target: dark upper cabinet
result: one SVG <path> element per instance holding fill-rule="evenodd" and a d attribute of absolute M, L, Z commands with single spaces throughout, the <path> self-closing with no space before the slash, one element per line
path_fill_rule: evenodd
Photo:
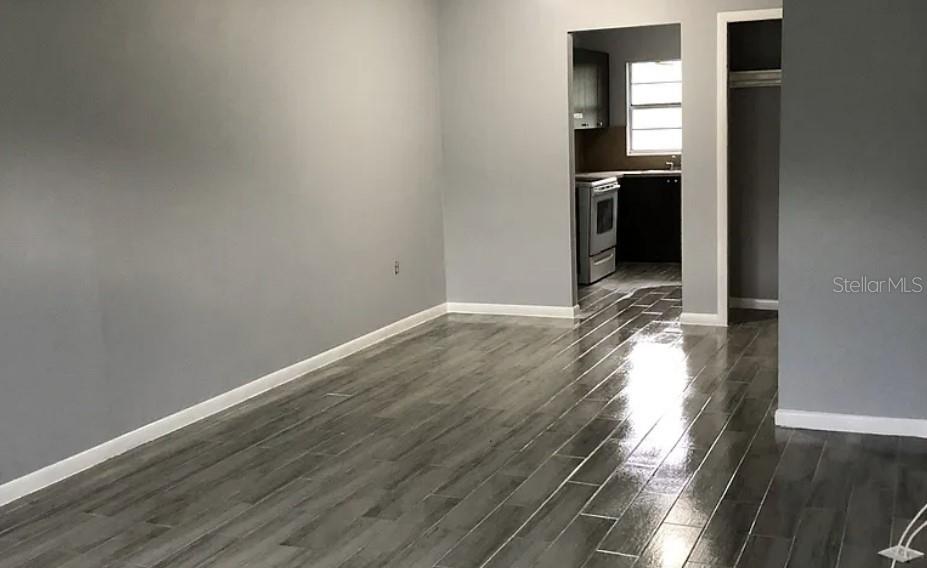
<path fill-rule="evenodd" d="M 573 88 L 572 92 L 573 108 L 573 123 L 575 129 L 603 128 L 609 126 L 609 57 L 607 53 L 581 49 L 573 49 Z"/>
<path fill-rule="evenodd" d="M 618 193 L 618 213 L 617 254 L 619 261 L 628 262 L 681 262 L 681 181 L 679 176 L 629 176 L 621 178 L 621 186 Z"/>

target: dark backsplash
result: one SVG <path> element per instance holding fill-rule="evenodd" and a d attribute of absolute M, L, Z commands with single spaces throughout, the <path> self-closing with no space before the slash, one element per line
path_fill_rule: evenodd
<path fill-rule="evenodd" d="M 671 156 L 628 156 L 626 152 L 626 132 L 624 126 L 616 126 L 608 128 L 580 130 L 575 131 L 576 172 L 582 172 L 626 170 L 664 169 Z"/>

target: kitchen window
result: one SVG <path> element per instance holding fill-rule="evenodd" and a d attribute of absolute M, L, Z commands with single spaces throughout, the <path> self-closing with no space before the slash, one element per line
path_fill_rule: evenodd
<path fill-rule="evenodd" d="M 628 99 L 627 104 L 627 155 L 662 155 L 681 154 L 682 146 L 682 79 L 681 60 L 665 61 L 635 62 L 627 64 Z"/>

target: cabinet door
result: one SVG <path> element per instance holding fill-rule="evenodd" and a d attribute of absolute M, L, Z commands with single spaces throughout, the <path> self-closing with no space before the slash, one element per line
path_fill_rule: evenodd
<path fill-rule="evenodd" d="M 654 191 L 659 195 L 658 208 L 659 219 L 655 223 L 660 236 L 655 242 L 654 256 L 661 262 L 681 262 L 681 178 L 669 176 L 665 178 L 654 178 L 654 181 L 662 186 L 661 191 Z"/>
<path fill-rule="evenodd" d="M 621 178 L 621 185 L 618 195 L 618 226 L 616 250 L 618 260 L 625 262 L 642 262 L 644 255 L 644 240 L 647 230 L 647 213 L 649 209 L 644 202 L 643 198 L 646 194 L 646 187 L 643 187 L 641 178 L 627 178 Z"/>
<path fill-rule="evenodd" d="M 609 86 L 610 82 L 609 56 L 607 53 L 593 52 L 594 66 L 593 66 L 595 74 L 594 81 L 594 89 L 595 93 L 593 98 L 594 116 L 591 122 L 593 128 L 603 128 L 609 126 L 610 92 Z"/>
<path fill-rule="evenodd" d="M 573 87 L 572 91 L 573 105 L 573 121 L 575 129 L 597 128 L 607 126 L 608 118 L 608 54 L 580 49 L 575 49 L 573 55 Z"/>
<path fill-rule="evenodd" d="M 619 260 L 626 262 L 681 262 L 681 183 L 678 177 L 623 177 L 619 191 L 618 236 L 617 250 Z"/>
<path fill-rule="evenodd" d="M 573 88 L 572 93 L 574 128 L 579 129 L 589 128 L 591 123 L 589 122 L 592 111 L 591 106 L 594 96 L 595 69 L 590 56 L 590 51 L 577 49 L 574 51 L 573 70 Z"/>
<path fill-rule="evenodd" d="M 586 128 L 588 119 L 586 113 L 586 91 L 587 77 L 589 68 L 580 64 L 574 64 L 573 75 L 572 100 L 573 108 L 573 123 L 575 129 L 579 129 Z"/>

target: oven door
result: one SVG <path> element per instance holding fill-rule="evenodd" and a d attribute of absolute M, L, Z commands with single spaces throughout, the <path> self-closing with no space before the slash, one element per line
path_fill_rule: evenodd
<path fill-rule="evenodd" d="M 612 187 L 607 189 L 593 190 L 591 197 L 590 218 L 589 255 L 595 255 L 615 247 L 617 239 L 617 188 Z"/>

